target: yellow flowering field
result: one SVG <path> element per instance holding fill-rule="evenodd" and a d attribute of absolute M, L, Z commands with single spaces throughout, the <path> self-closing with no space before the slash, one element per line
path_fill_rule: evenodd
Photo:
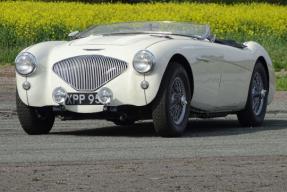
<path fill-rule="evenodd" d="M 23 47 L 36 42 L 55 39 L 65 39 L 68 32 L 75 30 L 81 30 L 93 24 L 109 23 L 125 21 L 162 20 L 189 21 L 199 23 L 206 23 L 211 26 L 213 33 L 222 38 L 232 38 L 240 41 L 255 40 L 262 44 L 270 51 L 277 69 L 286 68 L 287 53 L 287 6 L 283 6 L 259 3 L 247 4 L 236 4 L 232 5 L 218 4 L 182 3 L 168 3 L 132 4 L 94 4 L 70 3 L 56 2 L 58 3 L 34 2 L 7 1 L 9 2 L 0 2 L 0 63 L 11 62 L 15 56 L 16 52 Z"/>

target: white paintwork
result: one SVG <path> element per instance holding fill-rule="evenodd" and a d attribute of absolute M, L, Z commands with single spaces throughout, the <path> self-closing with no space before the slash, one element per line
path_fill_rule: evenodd
<path fill-rule="evenodd" d="M 55 88 L 61 86 L 68 92 L 77 92 L 73 88 L 56 75 L 52 70 L 53 64 L 67 58 L 82 55 L 101 55 L 116 58 L 127 62 L 128 66 L 127 70 L 104 86 L 109 88 L 113 91 L 114 99 L 110 105 L 113 106 L 126 105 L 143 106 L 152 102 L 158 93 L 161 81 L 167 66 L 174 55 L 180 55 L 186 58 L 190 65 L 194 82 L 194 90 L 191 105 L 195 108 L 211 112 L 236 111 L 243 109 L 246 103 L 251 76 L 256 60 L 261 56 L 264 58 L 268 65 L 270 84 L 268 103 L 271 103 L 275 90 L 275 79 L 271 59 L 265 50 L 258 44 L 254 42 L 247 42 L 245 49 L 240 49 L 220 44 L 212 43 L 206 40 L 195 40 L 187 37 L 175 36 L 171 39 L 155 35 L 142 34 L 140 35 L 93 36 L 68 42 L 64 41 L 44 42 L 27 48 L 22 52 L 30 52 L 36 57 L 38 65 L 36 71 L 31 75 L 25 78 L 16 73 L 18 93 L 21 99 L 25 104 L 36 107 L 57 105 L 52 98 L 52 93 Z M 147 49 L 155 55 L 156 63 L 152 72 L 144 75 L 137 73 L 132 66 L 132 61 L 136 52 Z M 99 112 L 103 110 L 102 104 L 95 106 L 65 106 L 67 110 L 82 113 L 86 113 Z M 27 80 L 31 83 L 31 89 L 27 91 L 23 90 L 22 83 Z M 139 85 L 144 79 L 149 82 L 149 89 L 143 90 Z"/>

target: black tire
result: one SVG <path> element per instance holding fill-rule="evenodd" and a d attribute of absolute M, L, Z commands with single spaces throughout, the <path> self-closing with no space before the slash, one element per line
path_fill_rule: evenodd
<path fill-rule="evenodd" d="M 18 118 L 23 129 L 27 134 L 32 135 L 48 134 L 52 128 L 54 123 L 55 117 L 50 107 L 31 107 L 24 104 L 19 97 L 18 93 L 16 93 L 16 103 Z"/>
<path fill-rule="evenodd" d="M 249 89 L 247 102 L 244 110 L 240 111 L 237 115 L 240 125 L 247 127 L 250 127 L 261 126 L 264 120 L 266 112 L 268 95 L 269 87 L 267 72 L 262 63 L 258 61 L 255 65 L 253 73 L 251 79 Z M 254 96 L 252 95 L 256 95 L 255 91 L 253 91 L 254 87 L 254 83 L 256 76 L 256 74 L 261 76 L 262 81 L 263 85 L 263 89 L 264 91 L 257 94 L 259 98 L 258 98 L 260 101 L 259 108 L 255 107 L 257 105 L 253 103 L 254 99 Z M 261 107 L 261 103 L 262 101 L 262 105 Z M 265 92 L 264 94 L 262 93 Z"/>
<path fill-rule="evenodd" d="M 186 71 L 181 64 L 176 62 L 173 62 L 169 64 L 164 76 L 157 96 L 153 104 L 152 109 L 152 116 L 154 124 L 155 131 L 161 136 L 166 137 L 174 137 L 181 136 L 185 130 L 186 126 L 187 126 L 190 109 L 191 91 L 189 79 Z M 180 78 L 181 84 L 180 88 L 184 88 L 185 92 L 185 106 L 182 102 L 182 96 L 177 96 L 177 100 L 175 98 L 172 104 L 173 96 L 177 93 L 172 93 L 176 81 L 179 81 Z M 171 106 L 176 106 L 174 105 L 185 107 L 185 110 L 178 110 L 182 112 L 181 113 L 179 122 L 176 122 L 172 116 L 176 116 L 171 113 Z M 178 98 L 181 97 L 181 99 Z"/>

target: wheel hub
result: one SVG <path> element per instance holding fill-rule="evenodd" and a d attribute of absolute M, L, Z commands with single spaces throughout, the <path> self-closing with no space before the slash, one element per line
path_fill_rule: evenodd
<path fill-rule="evenodd" d="M 181 101 L 181 105 L 185 106 L 187 103 L 187 101 L 185 95 L 183 95 L 180 100 Z"/>

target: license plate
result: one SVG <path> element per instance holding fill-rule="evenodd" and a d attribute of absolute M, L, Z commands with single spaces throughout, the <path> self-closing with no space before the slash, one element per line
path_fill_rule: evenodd
<path fill-rule="evenodd" d="M 66 100 L 66 105 L 99 105 L 101 104 L 97 98 L 97 93 L 68 93 L 68 96 Z"/>

